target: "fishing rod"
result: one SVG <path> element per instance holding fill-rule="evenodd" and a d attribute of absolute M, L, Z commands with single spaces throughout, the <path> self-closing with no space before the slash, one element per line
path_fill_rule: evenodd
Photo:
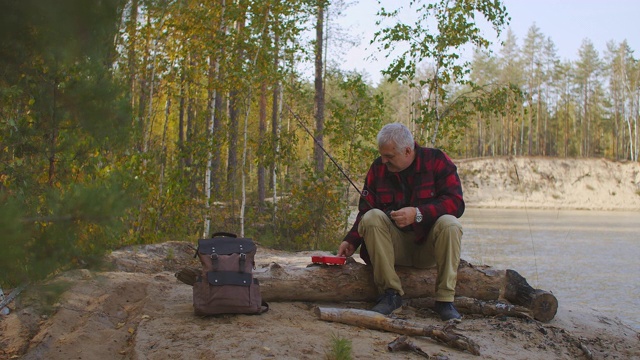
<path fill-rule="evenodd" d="M 318 146 L 329 158 L 333 163 L 340 171 L 353 187 L 360 195 L 363 200 L 372 208 L 376 208 L 366 197 L 370 192 L 364 188 L 361 192 L 359 189 L 349 177 L 339 164 L 337 162 L 327 151 L 320 143 L 303 122 L 301 118 L 292 110 L 286 102 L 284 104 L 289 111 L 294 117 L 303 129 L 312 137 L 314 141 Z M 385 213 L 394 224 L 396 224 L 391 215 L 392 210 L 386 210 Z M 372 194 L 375 196 L 375 192 Z"/>
<path fill-rule="evenodd" d="M 300 117 L 291 109 L 287 103 L 283 103 L 286 107 L 293 116 L 304 130 L 311 136 L 315 143 L 329 158 L 342 174 L 349 182 L 353 187 L 368 204 L 373 207 L 366 198 L 369 192 L 363 189 L 362 191 L 358 188 L 346 173 L 343 169 L 321 144 L 304 123 Z"/>

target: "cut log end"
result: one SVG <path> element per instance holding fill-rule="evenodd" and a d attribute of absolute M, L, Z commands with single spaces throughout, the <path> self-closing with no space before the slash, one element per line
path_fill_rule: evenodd
<path fill-rule="evenodd" d="M 521 305 L 531 309 L 534 319 L 544 322 L 548 322 L 554 318 L 557 312 L 558 302 L 556 297 L 551 293 L 547 291 L 532 288 L 527 282 L 525 278 L 513 270 L 508 269 L 506 272 L 506 283 L 504 297 L 513 304 Z"/>
<path fill-rule="evenodd" d="M 558 301 L 556 297 L 549 292 L 541 290 L 536 290 L 532 297 L 532 300 L 529 308 L 532 310 L 533 316 L 536 320 L 543 322 L 548 322 L 552 320 L 555 316 L 557 312 L 558 306 Z"/>

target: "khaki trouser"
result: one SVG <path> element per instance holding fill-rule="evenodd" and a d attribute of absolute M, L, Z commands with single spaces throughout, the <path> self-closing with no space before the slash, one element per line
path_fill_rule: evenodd
<path fill-rule="evenodd" d="M 428 234 L 426 242 L 422 244 L 415 244 L 415 232 L 403 232 L 398 229 L 384 212 L 378 209 L 372 209 L 363 215 L 358 227 L 358 232 L 363 238 L 373 266 L 374 274 L 374 281 L 380 293 L 389 288 L 397 290 L 401 295 L 405 295 L 400 280 L 395 271 L 394 265 L 422 268 L 437 267 L 436 292 L 435 300 L 450 302 L 454 300 L 458 266 L 460 261 L 462 226 L 456 217 L 449 215 L 444 215 L 439 218 Z"/>

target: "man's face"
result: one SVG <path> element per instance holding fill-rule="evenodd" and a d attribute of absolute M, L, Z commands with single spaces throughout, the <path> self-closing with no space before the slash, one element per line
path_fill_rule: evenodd
<path fill-rule="evenodd" d="M 387 169 L 392 172 L 399 172 L 405 169 L 410 166 L 413 161 L 413 153 L 412 148 L 408 147 L 402 149 L 398 149 L 395 143 L 391 142 L 379 146 L 379 152 L 381 156 L 383 164 L 386 165 Z"/>

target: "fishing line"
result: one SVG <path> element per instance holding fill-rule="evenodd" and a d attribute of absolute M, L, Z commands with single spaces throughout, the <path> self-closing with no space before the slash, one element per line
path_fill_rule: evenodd
<path fill-rule="evenodd" d="M 342 174 L 349 182 L 353 187 L 368 204 L 373 208 L 372 204 L 370 204 L 366 198 L 369 192 L 365 188 L 361 191 L 354 183 L 339 164 L 337 162 L 327 151 L 316 138 L 311 132 L 298 115 L 291 109 L 287 103 L 284 103 L 284 105 L 289 111 L 297 121 L 302 128 L 311 136 L 315 143 L 329 158 L 332 162 L 339 170 Z"/>
<path fill-rule="evenodd" d="M 531 224 L 528 212 L 527 202 L 528 200 L 526 191 L 524 191 L 525 200 L 524 202 L 524 206 L 529 232 L 534 259 L 534 266 L 536 281 L 536 286 L 539 286 L 538 268 L 537 263 L 537 258 L 536 254 L 535 245 L 532 232 Z M 521 185 L 517 167 L 515 163 L 513 163 L 516 174 L 518 185 Z"/>

